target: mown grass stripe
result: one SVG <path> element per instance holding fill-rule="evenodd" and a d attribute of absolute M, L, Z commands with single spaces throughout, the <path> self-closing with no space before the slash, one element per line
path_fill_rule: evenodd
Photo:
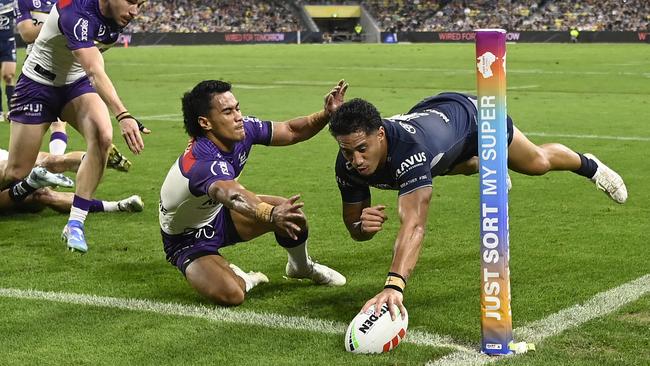
<path fill-rule="evenodd" d="M 119 298 L 60 292 L 50 292 L 9 288 L 0 288 L 0 297 L 8 298 L 51 301 L 62 303 L 102 307 L 126 310 L 150 312 L 165 315 L 199 318 L 217 322 L 224 322 L 282 329 L 302 330 L 344 336 L 348 325 L 342 323 L 312 318 L 288 316 L 272 313 L 246 311 L 217 307 L 209 307 L 201 305 L 190 305 L 156 302 L 144 299 Z M 449 337 L 418 331 L 408 332 L 404 342 L 425 346 L 449 348 L 462 352 L 471 352 L 471 349 L 455 342 Z"/>

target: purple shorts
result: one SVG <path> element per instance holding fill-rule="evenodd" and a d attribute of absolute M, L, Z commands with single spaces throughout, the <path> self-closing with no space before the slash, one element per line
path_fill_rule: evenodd
<path fill-rule="evenodd" d="M 28 124 L 35 124 L 50 123 L 56 121 L 60 116 L 65 105 L 76 97 L 88 93 L 96 93 L 88 78 L 84 77 L 71 84 L 60 87 L 49 86 L 41 84 L 21 74 L 18 79 L 14 93 L 11 99 L 9 119 L 13 122 Z"/>
<path fill-rule="evenodd" d="M 211 223 L 203 227 L 181 234 L 170 235 L 161 230 L 162 239 L 167 261 L 171 264 L 175 266 L 185 275 L 185 271 L 191 262 L 200 257 L 208 255 L 219 255 L 219 249 L 242 241 L 233 223 L 229 210 L 223 207 Z"/>

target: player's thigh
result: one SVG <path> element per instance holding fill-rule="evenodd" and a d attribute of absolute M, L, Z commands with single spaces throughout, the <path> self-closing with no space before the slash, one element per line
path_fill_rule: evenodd
<path fill-rule="evenodd" d="M 513 138 L 511 143 L 508 148 L 508 167 L 515 171 L 526 174 L 531 170 L 531 166 L 537 161 L 543 153 L 539 147 L 533 143 L 515 126 L 513 128 Z"/>
<path fill-rule="evenodd" d="M 230 210 L 231 218 L 238 234 L 243 241 L 247 241 L 269 232 L 273 232 L 276 228 L 275 224 L 261 222 L 253 218 L 250 218 L 239 213 L 233 210 Z M 274 206 L 276 206 L 287 200 L 285 198 L 277 196 L 261 195 L 257 195 L 261 200 Z M 306 224 L 302 226 L 306 226 Z"/>
<path fill-rule="evenodd" d="M 8 159 L 5 171 L 5 179 L 21 179 L 25 177 L 33 167 L 38 156 L 43 136 L 47 130 L 49 124 L 27 124 L 12 122 L 10 128 L 10 138 Z"/>
<path fill-rule="evenodd" d="M 112 127 L 108 109 L 106 105 L 97 93 L 86 93 L 76 97 L 68 102 L 64 107 L 61 115 L 63 119 L 67 121 L 78 131 L 83 135 L 87 142 L 90 140 L 94 141 L 108 136 L 112 136 Z"/>
<path fill-rule="evenodd" d="M 189 264 L 185 271 L 186 278 L 189 284 L 202 295 L 218 303 L 230 305 L 243 302 L 244 292 L 234 272 L 230 269 L 228 261 L 219 255 L 213 255 L 205 255 L 195 259 Z"/>

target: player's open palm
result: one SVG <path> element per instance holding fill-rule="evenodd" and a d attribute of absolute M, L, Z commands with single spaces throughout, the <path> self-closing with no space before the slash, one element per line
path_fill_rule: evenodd
<path fill-rule="evenodd" d="M 325 97 L 325 109 L 330 116 L 344 103 L 344 99 L 346 91 L 348 87 L 347 82 L 343 79 L 338 82 L 338 83 Z"/>
<path fill-rule="evenodd" d="M 306 219 L 304 214 L 301 209 L 305 204 L 302 202 L 297 202 L 301 195 L 295 195 L 286 200 L 279 205 L 275 206 L 272 213 L 272 222 L 290 237 L 295 240 L 302 229 L 302 228 L 306 226 Z"/>
<path fill-rule="evenodd" d="M 363 233 L 374 234 L 382 230 L 383 224 L 389 218 L 385 212 L 385 205 L 378 205 L 376 206 L 367 207 L 363 209 L 360 218 L 361 226 L 361 230 Z"/>

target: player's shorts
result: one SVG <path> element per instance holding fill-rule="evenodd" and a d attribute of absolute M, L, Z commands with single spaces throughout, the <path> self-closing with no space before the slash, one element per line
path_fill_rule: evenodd
<path fill-rule="evenodd" d="M 14 94 L 11 99 L 10 113 L 9 118 L 12 122 L 16 122 L 26 124 L 35 124 L 50 123 L 57 120 L 66 104 L 77 97 L 84 94 L 96 92 L 89 79 L 85 76 L 71 84 L 59 87 L 44 85 L 32 80 L 23 74 L 21 74 L 18 79 Z"/>
<path fill-rule="evenodd" d="M 201 228 L 197 229 L 181 234 L 170 235 L 161 230 L 163 244 L 167 261 L 178 268 L 184 275 L 188 265 L 198 258 L 208 255 L 219 255 L 219 249 L 243 241 L 237 232 L 231 217 L 230 212 L 227 208 L 223 207 L 211 223 Z"/>
<path fill-rule="evenodd" d="M 452 164 L 449 170 L 453 170 L 453 168 L 458 164 L 466 161 L 473 157 L 478 157 L 478 123 L 471 123 L 469 131 L 464 145 L 461 151 L 456 159 Z M 513 122 L 510 116 L 507 116 L 506 122 L 507 132 L 507 142 L 508 146 L 512 143 L 514 130 L 513 126 Z"/>
<path fill-rule="evenodd" d="M 16 45 L 15 38 L 11 36 L 11 38 L 0 40 L 0 62 L 16 62 L 17 58 L 16 57 Z"/>

